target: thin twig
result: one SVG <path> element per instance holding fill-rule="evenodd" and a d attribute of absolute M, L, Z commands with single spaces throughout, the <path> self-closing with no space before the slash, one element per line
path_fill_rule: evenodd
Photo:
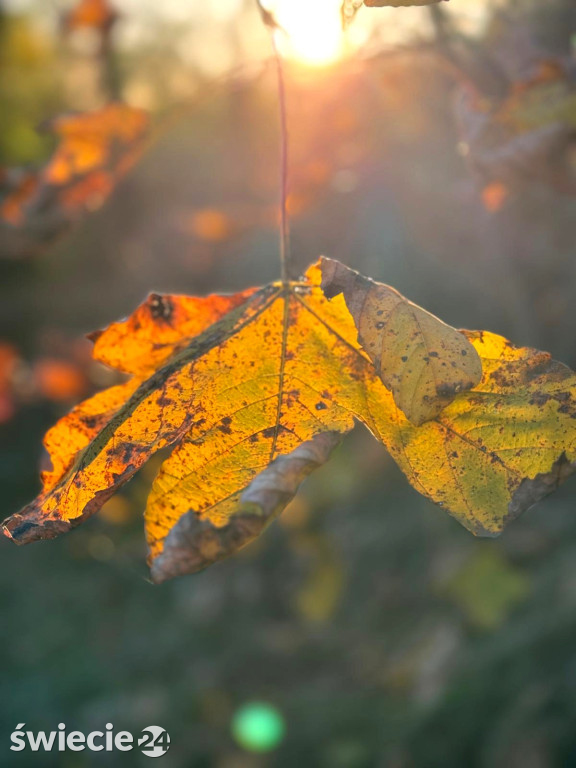
<path fill-rule="evenodd" d="M 290 276 L 290 231 L 288 209 L 288 174 L 289 152 L 289 138 L 287 122 L 286 90 L 283 61 L 277 44 L 276 33 L 284 31 L 278 23 L 271 12 L 263 7 L 260 0 L 256 0 L 263 22 L 269 32 L 276 66 L 279 108 L 280 134 L 281 149 L 280 156 L 280 226 L 279 241 L 281 268 L 281 278 L 283 285 L 288 285 Z"/>
<path fill-rule="evenodd" d="M 504 73 L 494 58 L 490 56 L 483 46 L 454 29 L 444 10 L 437 6 L 432 6 L 428 9 L 436 37 L 437 51 L 451 67 L 460 72 L 462 80 L 466 80 L 475 92 L 494 98 L 504 98 L 508 92 L 509 83 Z"/>
<path fill-rule="evenodd" d="M 290 242 L 290 232 L 288 212 L 288 151 L 289 141 L 287 123 L 286 93 L 283 64 L 273 32 L 271 35 L 276 62 L 278 85 L 279 113 L 281 136 L 280 170 L 281 180 L 280 205 L 281 212 L 280 231 L 280 244 L 281 276 L 283 284 L 289 281 Z"/>

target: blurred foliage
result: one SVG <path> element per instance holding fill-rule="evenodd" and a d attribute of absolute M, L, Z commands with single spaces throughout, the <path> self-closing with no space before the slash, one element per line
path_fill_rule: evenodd
<path fill-rule="evenodd" d="M 31 25 L 26 17 L 0 15 L 0 114 L 2 118 L 2 129 L 0 133 L 0 164 L 13 164 L 30 163 L 41 159 L 47 150 L 45 138 L 41 137 L 35 129 L 46 117 L 60 110 L 63 105 L 58 80 L 54 77 L 57 64 L 55 43 L 38 29 Z"/>
<path fill-rule="evenodd" d="M 529 587 L 529 581 L 522 571 L 510 565 L 500 552 L 483 545 L 472 556 L 451 578 L 446 585 L 446 594 L 452 598 L 474 625 L 486 629 L 491 629 L 500 625 L 514 607 L 526 597 Z"/>
<path fill-rule="evenodd" d="M 141 513 L 150 476 L 138 478 L 91 523 L 61 540 L 20 549 L 0 540 L 4 587 L 0 595 L 0 738 L 3 766 L 140 766 L 140 753 L 53 755 L 10 753 L 4 748 L 17 722 L 37 731 L 62 723 L 87 732 L 109 722 L 135 732 L 152 723 L 168 728 L 172 745 L 162 764 L 175 768 L 289 768 L 300 763 L 317 768 L 545 768 L 576 766 L 576 526 L 573 483 L 514 523 L 498 540 L 478 540 L 411 490 L 382 449 L 361 431 L 353 433 L 266 536 L 235 558 L 199 575 L 154 588 L 145 579 Z M 276 213 L 278 143 L 274 78 L 268 66 L 186 91 L 199 70 L 176 63 L 174 52 L 184 30 L 159 28 L 158 35 L 119 53 L 124 98 L 139 106 L 154 93 L 158 108 L 179 102 L 179 118 L 102 208 L 56 248 L 29 263 L 0 264 L 0 367 L 0 404 L 0 478 L 3 514 L 9 514 L 36 493 L 42 434 L 78 397 L 110 382 L 106 371 L 90 364 L 75 343 L 83 334 L 129 312 L 151 290 L 197 294 L 261 284 L 277 276 Z M 453 78 L 407 48 L 323 70 L 288 69 L 292 148 L 293 246 L 299 268 L 323 252 L 385 281 L 457 326 L 489 328 L 576 365 L 575 264 L 576 201 L 541 184 L 525 181 L 505 205 L 491 212 L 457 149 L 460 138 L 452 116 Z M 50 153 L 33 126 L 65 109 L 82 108 L 70 83 L 89 56 L 76 56 L 73 68 L 55 26 L 38 27 L 33 16 L 4 15 L 0 53 L 0 152 L 3 165 L 42 162 Z M 547 51 L 566 57 L 576 26 L 573 0 L 525 1 L 508 4 Z M 233 714 L 253 700 L 268 704 L 284 718 L 286 733 L 276 752 L 252 755 L 233 741 Z M 83 373 L 68 379 L 61 368 L 37 379 L 37 365 L 47 358 Z M 10 397 L 10 418 L 2 420 L 4 400 Z"/>

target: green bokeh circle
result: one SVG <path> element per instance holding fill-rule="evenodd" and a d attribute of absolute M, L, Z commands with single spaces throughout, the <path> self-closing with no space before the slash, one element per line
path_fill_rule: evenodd
<path fill-rule="evenodd" d="M 266 752 L 274 749 L 281 743 L 285 732 L 285 724 L 281 713 L 273 706 L 265 702 L 250 702 L 241 706 L 235 713 L 232 720 L 232 734 L 239 745 L 248 751 L 257 752 Z"/>

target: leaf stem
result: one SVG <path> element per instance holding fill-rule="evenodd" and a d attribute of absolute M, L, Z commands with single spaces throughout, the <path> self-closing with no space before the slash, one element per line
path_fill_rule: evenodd
<path fill-rule="evenodd" d="M 283 62 L 278 48 L 274 30 L 270 31 L 277 73 L 280 129 L 281 133 L 280 140 L 281 145 L 280 160 L 280 244 L 281 278 L 284 285 L 289 282 L 290 244 L 290 229 L 288 211 L 288 172 L 289 150 L 289 139 L 287 123 L 286 91 Z"/>

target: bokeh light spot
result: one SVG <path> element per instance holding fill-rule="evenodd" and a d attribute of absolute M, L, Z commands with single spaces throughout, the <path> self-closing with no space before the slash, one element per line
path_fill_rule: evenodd
<path fill-rule="evenodd" d="M 285 724 L 281 713 L 271 704 L 264 702 L 250 702 L 240 707 L 235 713 L 232 720 L 232 734 L 239 745 L 248 751 L 257 752 L 265 752 L 275 749 L 283 739 L 285 731 Z"/>

